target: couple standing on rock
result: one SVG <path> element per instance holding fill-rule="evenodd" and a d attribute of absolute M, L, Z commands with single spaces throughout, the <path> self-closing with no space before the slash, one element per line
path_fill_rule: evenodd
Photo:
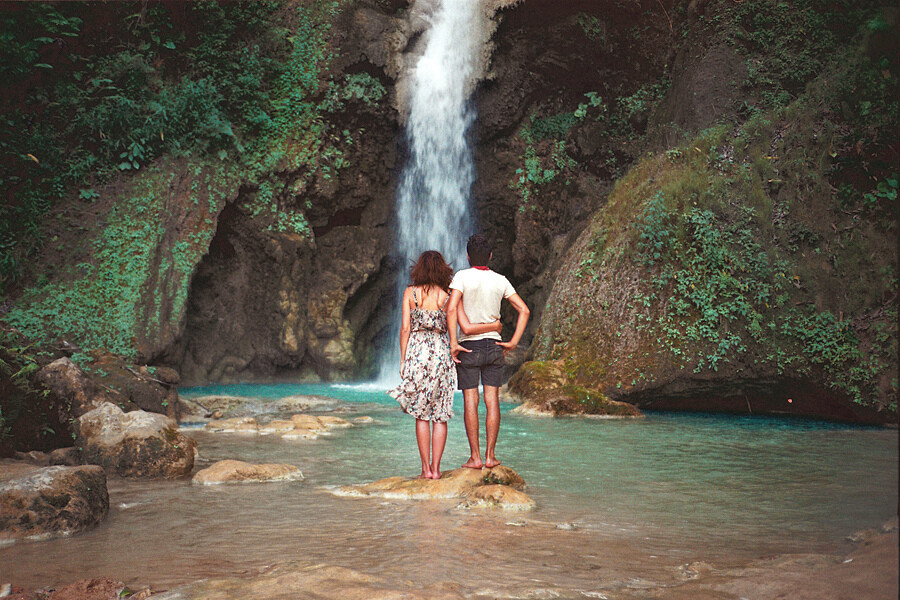
<path fill-rule="evenodd" d="M 453 415 L 452 405 L 455 388 L 462 390 L 464 399 L 464 420 L 471 456 L 463 466 L 474 469 L 491 468 L 500 464 L 495 455 L 500 422 L 499 389 L 502 384 L 505 354 L 515 349 L 524 332 L 531 312 L 506 278 L 486 267 L 492 255 L 490 242 L 482 235 L 473 235 L 467 242 L 467 257 L 471 267 L 455 274 L 438 251 L 423 252 L 411 270 L 411 285 L 405 290 L 402 302 L 401 351 L 401 385 L 387 392 L 399 402 L 404 411 L 416 418 L 416 437 L 422 464 L 420 478 L 439 479 L 441 475 L 440 464 L 447 437 L 447 423 Z M 515 331 L 508 343 L 501 339 L 500 304 L 505 297 L 519 313 Z M 486 410 L 486 444 L 485 461 L 481 459 L 479 439 L 479 379 L 483 387 Z M 457 341 L 457 324 L 463 335 Z"/>

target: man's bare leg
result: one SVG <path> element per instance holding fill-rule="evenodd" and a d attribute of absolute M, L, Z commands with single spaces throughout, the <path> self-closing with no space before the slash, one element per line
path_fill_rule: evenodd
<path fill-rule="evenodd" d="M 499 433 L 500 421 L 499 396 L 499 388 L 494 386 L 484 386 L 484 396 L 486 408 L 486 443 L 485 466 L 491 468 L 502 463 L 495 458 L 495 449 Z"/>
<path fill-rule="evenodd" d="M 466 432 L 470 448 L 470 459 L 462 466 L 467 468 L 480 469 L 484 466 L 480 456 L 479 429 L 478 407 L 479 399 L 478 387 L 463 390 L 464 402 L 464 420 Z"/>

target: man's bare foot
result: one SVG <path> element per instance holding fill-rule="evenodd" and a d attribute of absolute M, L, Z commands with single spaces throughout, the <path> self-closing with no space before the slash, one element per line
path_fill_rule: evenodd
<path fill-rule="evenodd" d="M 442 475 L 442 474 L 440 470 L 432 470 L 431 472 L 430 479 L 432 479 L 436 480 L 441 479 Z"/>
<path fill-rule="evenodd" d="M 467 462 L 462 465 L 463 468 L 468 468 L 481 470 L 484 466 L 480 459 L 476 459 L 470 458 Z"/>
<path fill-rule="evenodd" d="M 432 472 L 423 470 L 421 474 L 416 478 L 420 479 L 432 479 Z"/>
<path fill-rule="evenodd" d="M 485 467 L 488 468 L 492 468 L 500 465 L 501 463 L 500 461 L 495 458 L 491 458 L 493 459 L 486 459 L 485 463 Z"/>

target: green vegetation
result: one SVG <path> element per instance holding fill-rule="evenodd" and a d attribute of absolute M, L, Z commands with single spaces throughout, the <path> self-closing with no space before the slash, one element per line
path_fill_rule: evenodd
<path fill-rule="evenodd" d="M 335 82 L 325 69 L 329 60 L 328 35 L 340 2 L 320 0 L 296 5 L 247 2 L 199 2 L 180 5 L 143 4 L 22 3 L 0 11 L 0 73 L 11 92 L 2 100 L 0 128 L 0 181 L 7 194 L 0 219 L 0 276 L 5 287 L 23 277 L 22 263 L 42 246 L 41 228 L 46 214 L 74 194 L 84 202 L 98 201 L 102 186 L 116 173 L 140 170 L 159 157 L 212 157 L 239 165 L 251 185 L 259 185 L 274 172 L 299 171 L 305 180 L 319 172 L 328 177 L 345 165 L 340 148 L 350 137 L 334 133 L 325 115 L 342 109 L 347 102 L 377 103 L 386 92 L 378 80 L 362 72 Z M 297 230 L 302 217 L 274 196 L 263 200 L 271 217 Z M 109 23 L 124 24 L 120 34 L 109 35 Z M 272 181 L 278 193 L 296 182 Z"/>
<path fill-rule="evenodd" d="M 0 179 L 9 197 L 0 210 L 0 281 L 6 289 L 24 285 L 4 319 L 34 339 L 69 337 L 87 352 L 100 349 L 135 358 L 145 340 L 157 339 L 162 331 L 176 329 L 184 310 L 191 275 L 214 235 L 218 214 L 228 200 L 240 196 L 241 209 L 272 231 L 308 236 L 312 234 L 298 197 L 318 176 L 327 181 L 349 164 L 344 153 L 363 132 L 339 128 L 332 117 L 352 104 L 371 108 L 387 93 L 379 80 L 364 72 L 335 77 L 329 73 L 331 24 L 338 14 L 341 2 L 319 0 L 305 3 L 205 2 L 178 4 L 65 4 L 25 3 L 0 12 L 3 52 L 0 67 L 13 92 L 3 100 L 0 128 Z M 49 215 L 55 228 L 67 226 L 61 216 L 75 207 L 100 219 L 93 228 L 87 222 L 91 237 L 72 250 L 72 264 L 58 266 L 52 281 L 23 267 L 56 239 L 44 237 Z M 185 215 L 172 237 L 171 214 Z M 171 196 L 185 181 L 188 193 Z"/>
<path fill-rule="evenodd" d="M 49 392 L 33 385 L 32 378 L 40 367 L 33 344 L 25 343 L 21 336 L 4 328 L 0 328 L 0 400 L 0 443 L 9 436 L 12 425 L 28 410 L 35 410 L 39 404 L 38 400 L 45 398 Z M 45 429 L 44 434 L 53 432 Z"/>
<path fill-rule="evenodd" d="M 720 29 L 725 42 L 733 46 L 746 56 L 747 78 L 740 84 L 759 95 L 757 106 L 752 100 L 745 105 L 752 110 L 762 110 L 778 106 L 784 106 L 801 95 L 807 83 L 817 77 L 841 48 L 842 41 L 854 35 L 861 26 L 873 17 L 873 10 L 880 5 L 876 2 L 801 0 L 789 3 L 773 0 L 759 2 L 724 3 L 719 11 L 707 18 L 707 26 Z"/>
<path fill-rule="evenodd" d="M 519 209 L 522 213 L 529 207 L 533 208 L 530 202 L 532 196 L 538 189 L 554 180 L 559 174 L 575 168 L 578 164 L 566 152 L 566 135 L 570 129 L 578 120 L 574 113 L 564 113 L 545 119 L 540 119 L 532 115 L 529 124 L 520 130 L 520 136 L 525 144 L 525 153 L 520 158 L 523 162 L 523 166 L 515 171 L 516 177 L 510 182 L 509 187 L 516 190 L 521 200 Z M 549 156 L 539 156 L 536 144 L 548 138 Z"/>
<path fill-rule="evenodd" d="M 52 282 L 44 281 L 26 290 L 15 307 L 6 316 L 5 320 L 31 339 L 43 339 L 45 335 L 72 336 L 84 350 L 101 349 L 134 359 L 138 336 L 148 328 L 165 326 L 160 313 L 161 303 L 171 299 L 174 308 L 169 317 L 177 321 L 186 302 L 190 275 L 201 256 L 205 253 L 214 232 L 200 217 L 217 214 L 236 185 L 235 176 L 227 171 L 223 163 L 217 161 L 208 165 L 196 165 L 187 168 L 196 177 L 189 202 L 198 214 L 185 220 L 181 240 L 174 244 L 168 257 L 157 256 L 166 232 L 163 226 L 166 208 L 162 194 L 170 186 L 174 173 L 163 167 L 151 167 L 135 181 L 134 189 L 112 208 L 98 236 L 91 241 L 90 261 L 75 265 L 67 278 Z M 147 315 L 145 296 L 154 298 L 155 312 Z M 157 284 L 168 286 L 165 290 L 150 286 L 152 274 L 157 274 Z M 74 358 L 82 363 L 87 356 L 78 355 Z M 202 206 L 199 202 L 201 196 L 206 200 Z"/>
<path fill-rule="evenodd" d="M 534 210 L 539 203 L 540 190 L 557 179 L 557 175 L 565 175 L 562 185 L 568 185 L 571 177 L 578 169 L 586 168 L 567 153 L 567 145 L 571 145 L 571 134 L 587 121 L 602 123 L 604 134 L 613 140 L 600 155 L 592 158 L 592 169 L 599 167 L 612 177 L 623 174 L 623 167 L 616 152 L 611 149 L 624 142 L 635 140 L 639 135 L 636 123 L 645 122 L 650 110 L 663 96 L 668 87 L 668 80 L 661 79 L 641 87 L 633 94 L 615 98 L 612 110 L 598 92 L 590 92 L 584 95 L 588 101 L 580 103 L 572 112 L 555 113 L 542 117 L 533 112 L 527 124 L 519 130 L 519 137 L 524 146 L 524 153 L 519 157 L 522 166 L 516 169 L 509 187 L 517 192 L 520 199 L 519 211 Z"/>

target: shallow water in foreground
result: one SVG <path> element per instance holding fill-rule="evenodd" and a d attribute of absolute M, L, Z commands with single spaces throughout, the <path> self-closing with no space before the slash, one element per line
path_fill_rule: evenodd
<path fill-rule="evenodd" d="M 249 437 L 185 429 L 198 443 L 202 467 L 223 458 L 297 464 L 307 479 L 299 482 L 230 486 L 192 486 L 189 480 L 161 482 L 110 479 L 110 515 L 97 529 L 69 538 L 0 547 L 0 581 L 35 587 L 63 584 L 83 577 L 108 576 L 161 590 L 204 577 L 251 572 L 275 563 L 329 564 L 427 585 L 453 581 L 465 591 L 504 590 L 523 596 L 544 590 L 581 595 L 615 587 L 653 587 L 671 580 L 673 567 L 697 559 L 729 565 L 767 554 L 832 550 L 852 531 L 880 525 L 897 511 L 897 430 L 770 418 L 652 413 L 640 420 L 548 419 L 504 415 L 497 457 L 523 475 L 538 508 L 528 514 L 457 510 L 453 500 L 418 502 L 337 497 L 327 487 L 419 472 L 412 423 L 385 394 L 365 386 L 287 385 L 246 385 L 182 390 L 183 395 L 224 394 L 258 397 L 260 404 L 294 394 L 320 394 L 341 398 L 340 417 L 371 416 L 376 420 L 314 441 L 284 441 L 274 437 Z M 444 460 L 445 471 L 457 467 L 468 456 L 459 398 Z"/>

